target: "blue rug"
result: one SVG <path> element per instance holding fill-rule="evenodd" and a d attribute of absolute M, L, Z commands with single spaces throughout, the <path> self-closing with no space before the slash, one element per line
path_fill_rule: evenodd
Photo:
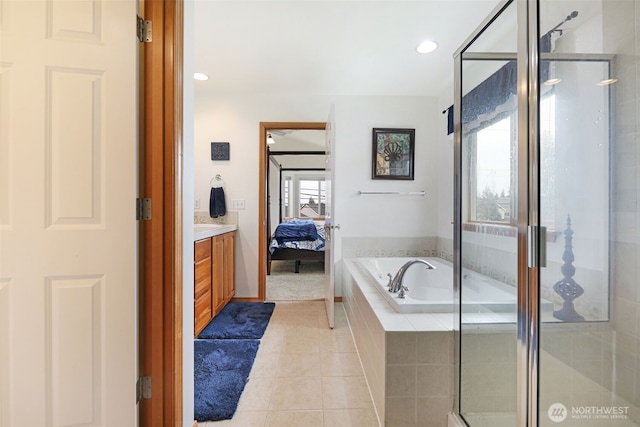
<path fill-rule="evenodd" d="M 259 346 L 260 341 L 256 339 L 242 340 L 224 339 L 226 340 L 194 340 L 194 381 L 195 391 L 194 412 L 196 421 L 213 421 L 227 419 L 231 419 L 235 412 L 242 392 L 245 386 Z"/>
<path fill-rule="evenodd" d="M 264 333 L 275 307 L 275 303 L 271 302 L 230 302 L 214 318 L 205 328 L 198 337 L 200 339 L 260 339 Z"/>

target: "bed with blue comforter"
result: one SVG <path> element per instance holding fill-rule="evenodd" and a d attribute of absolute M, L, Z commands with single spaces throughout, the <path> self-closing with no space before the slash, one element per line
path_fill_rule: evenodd
<path fill-rule="evenodd" d="M 299 272 L 300 262 L 304 260 L 320 261 L 324 261 L 325 234 L 324 231 L 324 221 L 315 221 L 311 219 L 294 219 L 281 222 L 277 227 L 272 236 L 269 247 L 268 256 L 267 274 L 270 274 L 272 260 L 295 260 L 295 273 Z"/>

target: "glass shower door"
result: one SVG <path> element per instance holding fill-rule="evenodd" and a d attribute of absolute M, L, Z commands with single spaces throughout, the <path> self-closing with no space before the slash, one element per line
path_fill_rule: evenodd
<path fill-rule="evenodd" d="M 573 2 L 570 10 L 547 0 L 541 3 L 540 29 L 552 29 L 563 20 L 560 30 L 549 30 L 549 52 L 540 54 L 540 201 L 541 223 L 547 227 L 546 266 L 540 270 L 540 295 L 548 304 L 541 307 L 540 336 L 538 426 L 549 426 L 612 427 L 638 425 L 638 403 L 639 390 L 637 291 L 636 221 L 637 215 L 637 93 L 636 88 L 637 58 L 625 49 L 633 47 L 624 23 L 634 22 L 637 7 L 631 2 Z"/>
<path fill-rule="evenodd" d="M 517 295 L 516 286 L 517 262 L 516 181 L 517 127 L 516 2 L 511 2 L 496 17 L 461 54 L 460 122 L 461 128 L 460 155 L 460 231 L 459 290 L 460 306 L 459 402 L 460 414 L 470 426 L 516 426 L 516 387 Z"/>
<path fill-rule="evenodd" d="M 520 2 L 505 1 L 456 54 L 455 155 L 456 226 L 454 230 L 456 305 L 459 314 L 456 407 L 469 426 L 620 427 L 640 425 L 640 217 L 637 206 L 640 193 L 639 107 L 640 89 L 639 31 L 640 11 L 636 1 L 591 1 L 528 0 Z"/>

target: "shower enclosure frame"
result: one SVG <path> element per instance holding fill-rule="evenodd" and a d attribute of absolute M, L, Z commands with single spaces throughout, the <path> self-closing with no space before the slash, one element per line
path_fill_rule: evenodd
<path fill-rule="evenodd" d="M 540 220 L 537 213 L 539 202 L 537 195 L 539 190 L 538 125 L 538 71 L 539 57 L 538 34 L 538 2 L 531 0 L 503 0 L 454 54 L 455 77 L 454 82 L 454 283 L 454 302 L 456 327 L 454 331 L 455 353 L 456 357 L 454 375 L 454 413 L 460 413 L 460 345 L 461 317 L 460 308 L 462 225 L 462 141 L 461 125 L 462 111 L 462 54 L 497 18 L 512 3 L 517 2 L 517 53 L 518 147 L 528 149 L 519 149 L 517 160 L 517 284 L 517 392 L 517 422 L 519 426 L 537 426 L 538 344 L 538 314 L 536 302 L 539 297 L 537 276 L 540 263 L 539 240 Z"/>
<path fill-rule="evenodd" d="M 516 169 L 517 199 L 515 207 L 517 214 L 517 285 L 516 366 L 516 418 L 518 426 L 533 427 L 539 425 L 539 341 L 541 324 L 539 307 L 540 295 L 540 269 L 546 265 L 545 242 L 546 230 L 540 218 L 540 109 L 540 60 L 559 61 L 594 61 L 607 63 L 609 75 L 614 75 L 614 55 L 600 54 L 566 54 L 540 53 L 540 42 L 539 25 L 540 17 L 538 0 L 502 0 L 454 54 L 454 245 L 454 341 L 455 345 L 454 394 L 454 415 L 462 422 L 460 415 L 461 345 L 461 294 L 463 199 L 462 106 L 462 60 L 517 60 L 517 149 Z M 506 8 L 514 4 L 517 8 L 517 53 L 487 53 L 465 52 L 492 24 Z M 609 142 L 611 141 L 612 117 L 609 107 Z M 609 306 L 607 322 L 611 321 L 611 307 Z M 613 105 L 610 91 L 608 105 Z"/>

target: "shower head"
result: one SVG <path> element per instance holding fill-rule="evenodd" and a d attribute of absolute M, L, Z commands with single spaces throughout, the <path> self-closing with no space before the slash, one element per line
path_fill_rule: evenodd
<path fill-rule="evenodd" d="M 558 28 L 563 25 L 563 24 L 577 17 L 578 15 L 578 11 L 572 11 L 567 17 L 548 32 L 547 34 L 551 33 L 555 31 L 559 32 L 561 36 L 563 32 L 563 30 Z"/>

